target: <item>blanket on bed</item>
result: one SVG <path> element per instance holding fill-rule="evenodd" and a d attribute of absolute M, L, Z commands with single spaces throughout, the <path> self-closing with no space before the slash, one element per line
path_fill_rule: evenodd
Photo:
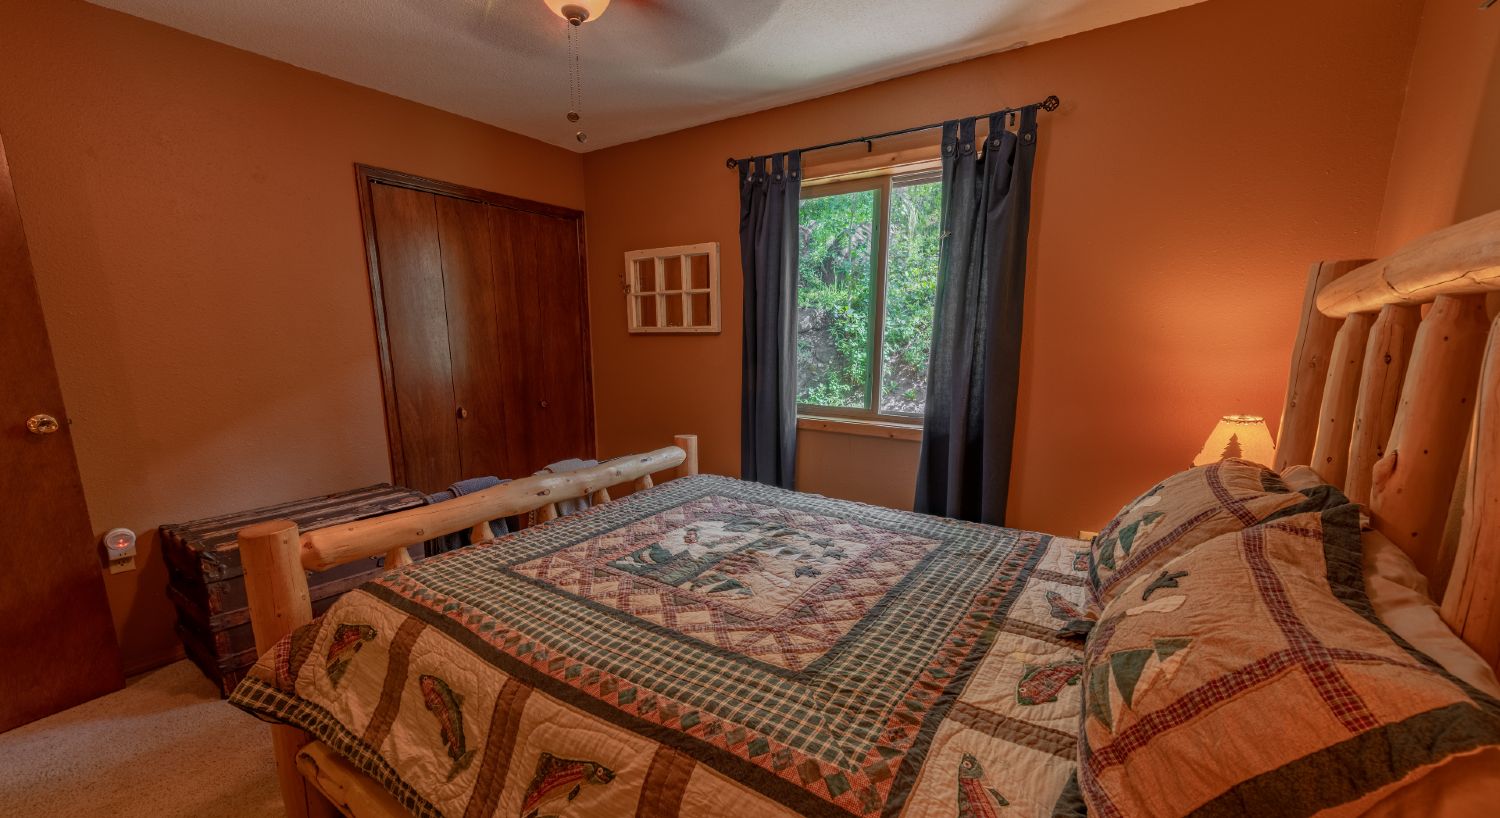
<path fill-rule="evenodd" d="M 361 586 L 263 657 L 230 700 L 253 714 L 305 728 L 385 786 L 415 814 L 423 816 L 944 816 L 1049 815 L 1075 764 L 1080 647 L 1054 634 L 1082 608 L 1087 546 L 1081 542 L 839 501 L 718 477 L 677 480 L 542 526 L 421 562 Z"/>

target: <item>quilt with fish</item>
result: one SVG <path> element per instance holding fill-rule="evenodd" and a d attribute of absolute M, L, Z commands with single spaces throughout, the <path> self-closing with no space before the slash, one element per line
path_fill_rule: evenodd
<path fill-rule="evenodd" d="M 1075 766 L 1082 646 L 1057 635 L 1060 627 L 1081 615 L 1088 546 L 1078 541 L 862 505 L 718 477 L 683 478 L 528 530 L 408 566 L 360 587 L 264 655 L 230 700 L 246 711 L 306 729 L 375 779 L 416 815 L 521 818 L 612 816 L 894 816 L 952 818 L 1049 815 Z"/>

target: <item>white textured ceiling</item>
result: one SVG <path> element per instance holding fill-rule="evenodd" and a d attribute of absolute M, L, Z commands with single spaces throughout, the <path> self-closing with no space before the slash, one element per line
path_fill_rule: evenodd
<path fill-rule="evenodd" d="M 605 14 L 582 28 L 584 123 L 590 141 L 579 146 L 567 121 L 566 24 L 537 0 L 91 0 L 96 3 L 230 45 L 573 149 L 596 149 L 814 97 L 1023 44 L 1034 43 L 1191 4 L 1200 0 L 614 0 Z"/>

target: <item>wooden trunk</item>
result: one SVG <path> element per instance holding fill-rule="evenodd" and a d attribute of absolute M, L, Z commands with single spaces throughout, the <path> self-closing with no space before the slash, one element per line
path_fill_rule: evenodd
<path fill-rule="evenodd" d="M 189 658 L 228 695 L 258 655 L 251 629 L 247 595 L 236 535 L 242 528 L 268 520 L 291 519 L 302 531 L 309 531 L 423 505 L 423 495 L 415 490 L 380 484 L 355 490 L 179 524 L 162 525 L 161 540 L 169 572 L 168 596 L 177 611 L 176 629 Z M 369 558 L 311 574 L 308 579 L 314 612 L 321 613 L 339 596 L 381 572 L 379 559 Z M 420 543 L 410 549 L 414 559 L 423 556 Z"/>

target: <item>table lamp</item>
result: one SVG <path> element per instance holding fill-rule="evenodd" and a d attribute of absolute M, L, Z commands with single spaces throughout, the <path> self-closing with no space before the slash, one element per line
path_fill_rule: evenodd
<path fill-rule="evenodd" d="M 1263 416 L 1231 414 L 1222 417 L 1193 461 L 1195 466 L 1208 464 L 1229 458 L 1238 458 L 1268 466 L 1274 462 L 1275 446 Z"/>

